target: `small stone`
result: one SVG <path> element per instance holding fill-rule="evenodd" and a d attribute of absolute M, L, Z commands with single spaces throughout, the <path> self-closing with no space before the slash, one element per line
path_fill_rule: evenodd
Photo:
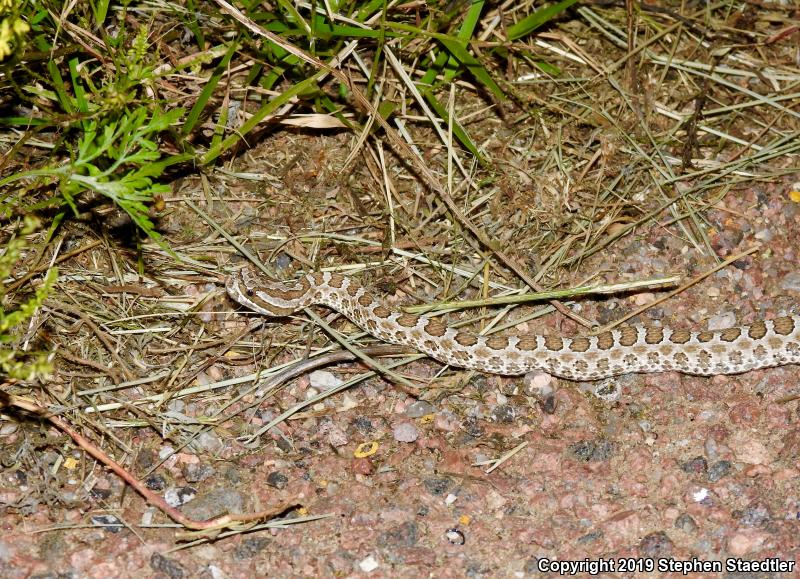
<path fill-rule="evenodd" d="M 414 424 L 407 422 L 403 422 L 396 425 L 393 430 L 393 436 L 396 441 L 408 443 L 414 442 L 420 437 L 420 431 Z"/>
<path fill-rule="evenodd" d="M 190 445 L 192 448 L 200 452 L 206 452 L 216 454 L 220 452 L 225 447 L 219 437 L 211 431 L 205 430 L 194 439 Z"/>
<path fill-rule="evenodd" d="M 614 454 L 614 447 L 612 443 L 603 439 L 595 441 L 579 441 L 570 445 L 569 450 L 570 454 L 575 458 L 582 461 L 588 462 L 592 461 L 597 462 L 606 460 Z"/>
<path fill-rule="evenodd" d="M 355 408 L 359 405 L 359 401 L 348 393 L 346 393 L 342 397 L 341 402 L 336 411 L 340 413 L 346 412 Z"/>
<path fill-rule="evenodd" d="M 93 487 L 89 493 L 91 497 L 97 499 L 101 500 L 106 501 L 111 497 L 112 493 L 111 489 L 104 488 L 100 488 L 96 486 L 97 487 Z"/>
<path fill-rule="evenodd" d="M 196 483 L 204 481 L 214 475 L 216 471 L 212 466 L 204 464 L 188 464 L 183 469 L 183 475 L 187 482 L 192 483 Z"/>
<path fill-rule="evenodd" d="M 316 370 L 309 375 L 309 379 L 311 386 L 323 391 L 334 388 L 343 384 L 342 380 L 330 372 L 321 370 Z"/>
<path fill-rule="evenodd" d="M 329 444 L 335 448 L 339 448 L 345 446 L 349 443 L 349 438 L 344 430 L 335 425 L 328 428 L 328 440 Z"/>
<path fill-rule="evenodd" d="M 494 421 L 503 424 L 509 424 L 514 422 L 516 415 L 514 407 L 507 404 L 501 404 L 492 409 L 492 417 Z"/>
<path fill-rule="evenodd" d="M 462 422 L 462 426 L 464 434 L 475 439 L 483 437 L 485 432 L 481 427 L 476 416 L 472 415 Z"/>
<path fill-rule="evenodd" d="M 219 487 L 200 495 L 183 509 L 184 514 L 196 520 L 208 520 L 226 514 L 235 514 L 243 512 L 244 499 L 242 495 L 233 489 L 223 487 Z"/>
<path fill-rule="evenodd" d="M 173 455 L 175 451 L 172 447 L 168 446 L 163 446 L 159 451 L 158 455 L 160 460 L 164 460 L 168 458 Z"/>
<path fill-rule="evenodd" d="M 681 464 L 681 469 L 685 472 L 691 474 L 702 474 L 706 472 L 708 468 L 707 462 L 705 458 L 701 456 L 699 456 L 692 459 Z"/>
<path fill-rule="evenodd" d="M 743 557 L 749 554 L 757 553 L 771 537 L 769 534 L 751 529 L 747 529 L 736 533 L 729 538 L 728 543 L 728 552 L 734 557 Z"/>
<path fill-rule="evenodd" d="M 167 485 L 166 480 L 161 474 L 154 474 L 145 479 L 145 486 L 149 489 L 155 491 L 160 491 L 166 488 Z"/>
<path fill-rule="evenodd" d="M 732 463 L 726 460 L 722 460 L 713 464 L 708 470 L 708 480 L 711 482 L 716 482 L 729 474 L 732 469 Z"/>
<path fill-rule="evenodd" d="M 800 271 L 792 271 L 784 276 L 781 282 L 781 289 L 788 291 L 800 292 Z"/>
<path fill-rule="evenodd" d="M 253 558 L 265 549 L 269 545 L 270 541 L 269 537 L 255 536 L 248 537 L 245 537 L 233 552 L 234 560 L 241 561 Z"/>
<path fill-rule="evenodd" d="M 756 503 L 751 505 L 739 512 L 734 513 L 734 515 L 740 522 L 744 526 L 752 527 L 761 526 L 770 521 L 773 518 L 767 505 L 762 503 Z"/>
<path fill-rule="evenodd" d="M 711 493 L 707 488 L 703 487 L 699 487 L 692 490 L 691 495 L 693 501 L 699 503 L 707 504 L 711 504 Z"/>
<path fill-rule="evenodd" d="M 688 513 L 684 513 L 677 517 L 674 524 L 675 528 L 679 529 L 687 533 L 691 533 L 697 530 L 698 526 L 692 517 Z"/>
<path fill-rule="evenodd" d="M 710 318 L 708 322 L 708 330 L 713 331 L 722 330 L 736 326 L 737 320 L 734 312 L 724 312 Z"/>
<path fill-rule="evenodd" d="M 372 461 L 366 457 L 352 459 L 351 468 L 353 473 L 365 476 L 371 475 L 374 471 L 374 467 Z"/>
<path fill-rule="evenodd" d="M 178 507 L 186 504 L 194 499 L 197 494 L 197 490 L 191 487 L 185 486 L 187 487 L 172 487 L 165 492 L 164 497 L 168 504 L 173 507 Z"/>
<path fill-rule="evenodd" d="M 150 559 L 150 566 L 154 571 L 162 573 L 171 579 L 181 579 L 185 576 L 185 572 L 183 568 L 179 563 L 172 559 L 167 558 L 157 553 L 153 553 Z"/>
<path fill-rule="evenodd" d="M 148 448 L 141 448 L 136 456 L 135 464 L 138 468 L 142 470 L 150 470 L 156 463 L 157 459 L 156 454 L 152 449 Z"/>
<path fill-rule="evenodd" d="M 377 560 L 371 555 L 359 562 L 359 568 L 365 573 L 369 573 L 375 570 L 380 566 Z"/>
<path fill-rule="evenodd" d="M 121 531 L 124 525 L 122 523 L 116 516 L 110 515 L 97 515 L 90 518 L 90 519 L 93 526 L 101 527 L 107 531 L 115 534 Z"/>
<path fill-rule="evenodd" d="M 15 422 L 4 422 L 0 427 L 0 436 L 7 436 L 15 433 L 19 429 L 19 424 Z"/>
<path fill-rule="evenodd" d="M 436 409 L 433 405 L 425 401 L 419 400 L 408 406 L 405 411 L 405 415 L 409 418 L 415 419 L 427 415 L 434 413 Z"/>
<path fill-rule="evenodd" d="M 555 387 L 555 379 L 549 374 L 539 371 L 526 373 L 524 377 L 525 390 L 528 395 L 534 396 L 540 399 L 550 396 L 554 393 Z"/>
<path fill-rule="evenodd" d="M 594 396 L 608 403 L 614 402 L 620 399 L 622 392 L 622 388 L 618 377 L 612 377 L 601 380 L 596 383 L 591 383 L 592 387 L 592 392 Z"/>
<path fill-rule="evenodd" d="M 424 479 L 423 484 L 430 494 L 436 496 L 440 496 L 453 486 L 453 481 L 448 478 L 439 478 L 431 477 L 433 478 Z"/>
<path fill-rule="evenodd" d="M 283 270 L 287 268 L 291 265 L 292 261 L 292 257 L 284 252 L 279 252 L 275 259 L 275 265 L 278 270 Z"/>
<path fill-rule="evenodd" d="M 369 417 L 362 416 L 358 416 L 351 422 L 351 426 L 355 428 L 359 433 L 365 436 L 369 436 L 375 431 L 375 427 Z"/>
<path fill-rule="evenodd" d="M 435 415 L 434 422 L 433 424 L 435 429 L 446 432 L 453 432 L 457 430 L 459 426 L 459 421 L 457 416 L 453 413 L 447 410 L 443 410 Z"/>
<path fill-rule="evenodd" d="M 762 229 L 754 233 L 754 237 L 760 241 L 764 242 L 768 242 L 772 240 L 774 236 L 773 230 L 769 229 Z"/>
<path fill-rule="evenodd" d="M 760 441 L 753 439 L 749 432 L 741 431 L 732 436 L 729 441 L 729 445 L 737 460 L 746 464 L 757 465 L 766 465 L 772 463 L 772 452 L 763 444 Z"/>
<path fill-rule="evenodd" d="M 412 521 L 408 521 L 394 528 L 379 535 L 376 541 L 378 546 L 386 548 L 411 547 L 417 543 L 419 531 L 417 524 Z"/>
<path fill-rule="evenodd" d="M 639 553 L 643 558 L 658 559 L 667 558 L 672 554 L 673 548 L 673 544 L 665 532 L 657 532 L 646 535 L 639 544 Z"/>
<path fill-rule="evenodd" d="M 280 472 L 275 471 L 268 474 L 266 481 L 268 485 L 280 490 L 286 487 L 289 479 L 286 475 Z"/>
<path fill-rule="evenodd" d="M 708 288 L 707 287 L 706 294 L 709 298 L 710 297 L 714 298 L 719 297 L 721 294 L 719 287 L 712 286 Z"/>

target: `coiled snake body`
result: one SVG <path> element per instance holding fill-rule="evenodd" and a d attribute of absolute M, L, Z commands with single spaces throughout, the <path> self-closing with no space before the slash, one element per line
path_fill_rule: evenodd
<path fill-rule="evenodd" d="M 312 304 L 324 305 L 342 313 L 363 329 L 382 341 L 412 347 L 446 364 L 498 374 L 513 375 L 538 370 L 573 380 L 594 380 L 625 373 L 674 371 L 698 375 L 734 374 L 765 367 L 800 363 L 800 316 L 787 316 L 723 330 L 698 332 L 655 327 L 629 326 L 592 336 L 572 338 L 529 334 L 480 336 L 470 331 L 449 328 L 436 319 L 393 311 L 372 295 L 353 278 L 325 272 L 307 274 L 294 284 L 274 283 L 245 269 L 228 279 L 227 291 L 233 299 L 251 310 L 267 316 L 284 316 Z"/>

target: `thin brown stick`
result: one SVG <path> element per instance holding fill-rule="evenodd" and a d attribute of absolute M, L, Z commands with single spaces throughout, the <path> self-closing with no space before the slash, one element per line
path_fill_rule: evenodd
<path fill-rule="evenodd" d="M 212 536 L 226 528 L 272 518 L 290 509 L 298 507 L 298 503 L 284 503 L 273 508 L 250 514 L 228 514 L 205 521 L 199 521 L 186 516 L 177 509 L 171 506 L 159 495 L 150 490 L 127 470 L 88 439 L 76 431 L 63 420 L 28 399 L 2 392 L 0 403 L 25 410 L 47 420 L 74 440 L 76 444 L 94 458 L 103 464 L 132 487 L 150 504 L 163 512 L 176 522 L 192 530 L 205 531 Z"/>

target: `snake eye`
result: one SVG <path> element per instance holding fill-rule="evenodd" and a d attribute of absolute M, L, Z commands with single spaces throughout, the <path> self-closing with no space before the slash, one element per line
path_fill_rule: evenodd
<path fill-rule="evenodd" d="M 254 290 L 251 288 L 247 288 L 246 290 L 246 294 L 250 297 L 252 297 L 254 294 Z"/>

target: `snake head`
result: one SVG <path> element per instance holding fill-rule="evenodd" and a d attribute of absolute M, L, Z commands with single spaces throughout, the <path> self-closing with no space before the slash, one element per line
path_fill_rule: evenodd
<path fill-rule="evenodd" d="M 262 275 L 255 273 L 248 268 L 244 268 L 238 273 L 230 276 L 226 284 L 226 290 L 231 298 L 242 305 L 256 312 L 266 316 L 279 317 L 288 315 L 310 304 L 312 299 L 311 283 L 307 275 L 297 283 L 292 285 L 275 282 Z"/>

